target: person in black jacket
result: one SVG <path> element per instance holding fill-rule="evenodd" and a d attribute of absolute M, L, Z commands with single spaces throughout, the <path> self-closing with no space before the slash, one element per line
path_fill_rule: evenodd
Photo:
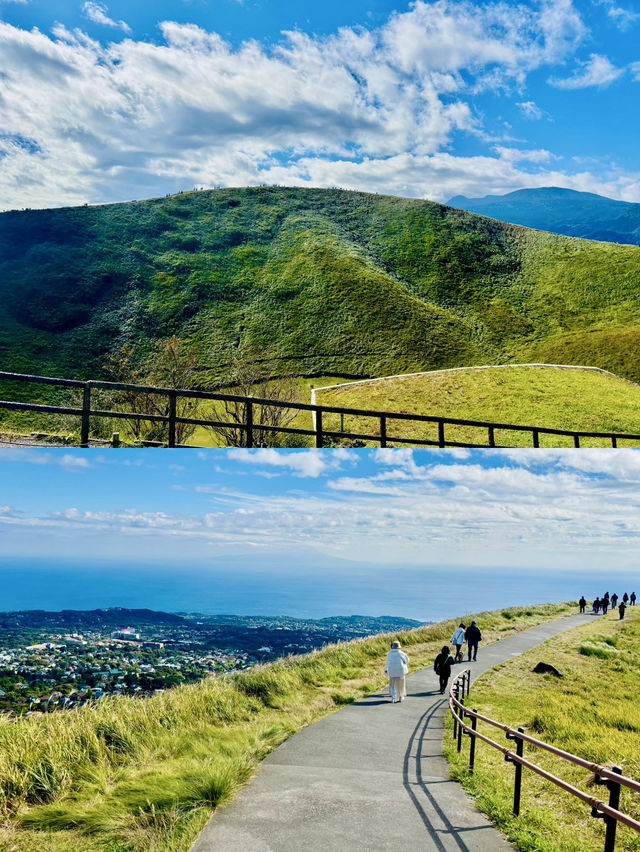
<path fill-rule="evenodd" d="M 452 667 L 454 664 L 454 660 L 450 653 L 450 649 L 449 646 L 443 646 L 440 653 L 439 653 L 434 662 L 434 670 L 439 677 L 440 685 L 440 694 L 444 693 L 451 675 Z"/>
<path fill-rule="evenodd" d="M 468 661 L 477 660 L 478 645 L 482 638 L 481 631 L 477 626 L 475 621 L 472 621 L 471 625 L 465 630 L 465 638 L 468 648 Z"/>
<path fill-rule="evenodd" d="M 585 613 L 586 609 L 586 606 L 587 602 L 583 595 L 579 601 L 580 612 L 581 614 Z"/>

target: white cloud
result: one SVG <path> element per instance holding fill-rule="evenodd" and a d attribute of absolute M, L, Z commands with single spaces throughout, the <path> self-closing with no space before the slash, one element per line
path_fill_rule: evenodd
<path fill-rule="evenodd" d="M 40 514 L 0 510 L 0 524 L 36 536 L 44 532 L 88 536 L 132 536 L 160 554 L 170 540 L 191 541 L 194 547 L 215 547 L 218 554 L 246 552 L 312 554 L 381 564 L 458 564 L 527 565 L 596 567 L 613 558 L 620 568 L 635 567 L 640 536 L 640 454 L 630 451 L 534 451 L 492 452 L 490 465 L 486 456 L 388 451 L 372 455 L 380 462 L 373 474 L 345 476 L 314 485 L 314 491 L 255 493 L 230 492 L 211 486 L 216 500 L 206 497 L 206 510 L 189 514 L 133 508 L 87 509 L 79 505 Z M 280 466 L 269 451 L 246 452 L 245 463 Z M 330 457 L 331 453 L 275 453 L 276 458 Z M 306 473 L 305 460 L 296 471 Z M 346 461 L 360 458 L 351 452 Z M 244 451 L 232 453 L 242 459 Z"/>
<path fill-rule="evenodd" d="M 589 60 L 581 63 L 572 77 L 564 79 L 550 78 L 549 83 L 557 88 L 568 90 L 574 90 L 591 87 L 607 87 L 624 73 L 624 69 L 615 67 L 606 56 L 591 54 Z"/>
<path fill-rule="evenodd" d="M 83 13 L 88 19 L 96 23 L 109 27 L 121 29 L 126 33 L 131 33 L 131 29 L 127 23 L 123 20 L 117 21 L 109 17 L 107 7 L 102 4 L 88 0 L 83 6 Z"/>
<path fill-rule="evenodd" d="M 520 110 L 524 117 L 530 120 L 540 120 L 543 116 L 543 111 L 532 101 L 518 102 L 516 105 Z"/>
<path fill-rule="evenodd" d="M 37 465 L 58 465 L 67 469 L 86 469 L 93 466 L 85 455 L 79 451 L 64 453 L 58 450 L 50 451 L 39 449 L 16 449 L 0 454 L 0 463 L 7 462 L 27 463 Z M 96 457 L 91 457 L 96 461 L 104 461 Z"/>
<path fill-rule="evenodd" d="M 553 155 L 549 151 L 544 149 L 530 150 L 526 150 L 496 146 L 495 150 L 499 155 L 502 160 L 508 163 L 513 163 L 525 161 L 535 163 L 544 163 L 553 159 Z"/>
<path fill-rule="evenodd" d="M 333 451 L 307 450 L 294 450 L 286 452 L 273 449 L 238 449 L 229 451 L 228 456 L 234 461 L 248 464 L 284 468 L 301 476 L 316 478 L 338 463 L 339 458 L 334 458 Z"/>
<path fill-rule="evenodd" d="M 599 5 L 604 7 L 608 16 L 619 30 L 625 31 L 640 19 L 640 13 L 617 5 L 613 0 L 599 0 Z"/>
<path fill-rule="evenodd" d="M 50 36 L 0 23 L 4 77 L 0 120 L 4 131 L 0 161 L 1 206 L 45 206 L 129 198 L 133 186 L 136 198 L 199 185 L 278 183 L 356 188 L 444 199 L 472 185 L 478 194 L 548 181 L 552 176 L 528 175 L 500 157 L 454 157 L 448 151 L 457 133 L 485 134 L 472 100 L 476 89 L 520 87 L 530 71 L 569 58 L 586 31 L 570 0 L 515 4 L 417 0 L 408 12 L 396 13 L 378 30 L 343 28 L 330 37 L 313 37 L 297 31 L 284 34 L 282 42 L 267 48 L 252 40 L 234 48 L 217 35 L 194 25 L 162 22 L 163 43 L 128 40 L 104 46 L 80 31 L 57 25 Z M 108 17 L 105 6 L 87 2 L 84 11 L 102 24 L 127 26 Z"/>
<path fill-rule="evenodd" d="M 62 467 L 69 469 L 88 469 L 92 466 L 86 456 L 78 452 L 79 453 L 70 453 L 63 455 L 59 462 Z"/>

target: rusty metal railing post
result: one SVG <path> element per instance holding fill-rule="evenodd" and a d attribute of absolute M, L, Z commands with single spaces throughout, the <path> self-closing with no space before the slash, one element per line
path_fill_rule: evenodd
<path fill-rule="evenodd" d="M 315 428 L 316 448 L 322 448 L 324 444 L 323 431 L 322 409 L 318 408 L 315 413 Z"/>
<path fill-rule="evenodd" d="M 603 819 L 606 828 L 604 852 L 614 852 L 616 840 L 617 823 L 616 819 L 600 812 L 596 808 L 592 808 L 591 815 L 596 818 Z M 596 774 L 595 779 L 595 784 L 606 786 L 609 790 L 609 807 L 619 810 L 620 798 L 620 784 L 612 779 L 603 779 Z M 622 775 L 622 769 L 618 766 L 613 766 L 612 771 L 617 774 Z"/>
<path fill-rule="evenodd" d="M 386 448 L 387 444 L 387 424 L 385 415 L 380 415 L 380 448 Z"/>
<path fill-rule="evenodd" d="M 83 396 L 81 422 L 81 434 L 80 447 L 89 447 L 90 422 L 91 404 L 91 382 L 86 382 L 83 387 Z"/>
<path fill-rule="evenodd" d="M 253 448 L 253 403 L 251 399 L 248 399 L 246 406 L 246 448 Z"/>
<path fill-rule="evenodd" d="M 469 733 L 470 739 L 469 766 L 469 773 L 473 774 L 474 770 L 475 760 L 476 738 L 475 734 L 477 727 L 477 719 L 474 714 L 471 718 L 471 725 L 473 733 Z M 473 707 L 473 714 L 478 711 Z"/>
<path fill-rule="evenodd" d="M 513 807 L 513 815 L 518 816 L 520 812 L 521 786 L 522 780 L 522 764 L 512 758 L 508 755 L 505 755 L 505 761 L 514 763 L 515 769 L 514 794 Z M 524 743 L 523 739 L 514 734 L 507 732 L 506 739 L 512 739 L 516 741 L 516 753 L 518 757 L 522 757 Z M 524 728 L 518 728 L 518 733 L 524 733 Z"/>
<path fill-rule="evenodd" d="M 176 444 L 176 423 L 177 401 L 177 395 L 175 390 L 170 392 L 168 396 L 169 402 L 169 419 L 168 424 L 169 428 L 168 437 L 168 444 L 169 448 L 175 448 Z"/>

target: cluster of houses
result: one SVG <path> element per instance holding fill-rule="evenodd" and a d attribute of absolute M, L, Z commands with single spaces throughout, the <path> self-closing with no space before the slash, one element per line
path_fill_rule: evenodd
<path fill-rule="evenodd" d="M 189 647 L 187 642 L 163 642 L 158 639 L 144 640 L 136 630 L 116 630 L 107 636 L 94 632 L 87 634 L 75 633 L 52 637 L 52 641 L 16 648 L 0 650 L 0 676 L 2 680 L 0 691 L 0 707 L 30 716 L 62 709 L 70 709 L 101 700 L 108 696 L 154 694 L 176 684 L 193 681 L 222 672 L 248 667 L 258 661 L 249 654 L 231 649 L 219 650 Z"/>

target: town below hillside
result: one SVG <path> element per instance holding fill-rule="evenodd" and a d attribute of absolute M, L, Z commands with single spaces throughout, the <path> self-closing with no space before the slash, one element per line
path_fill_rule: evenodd
<path fill-rule="evenodd" d="M 243 669 L 287 655 L 306 653 L 336 642 L 421 626 L 419 621 L 393 617 L 342 616 L 315 620 L 278 616 L 203 615 L 198 613 L 176 614 L 140 609 L 111 608 L 102 610 L 49 612 L 33 610 L 0 614 L 0 711 L 25 715 L 69 709 L 116 695 L 146 696 L 180 684 Z"/>

